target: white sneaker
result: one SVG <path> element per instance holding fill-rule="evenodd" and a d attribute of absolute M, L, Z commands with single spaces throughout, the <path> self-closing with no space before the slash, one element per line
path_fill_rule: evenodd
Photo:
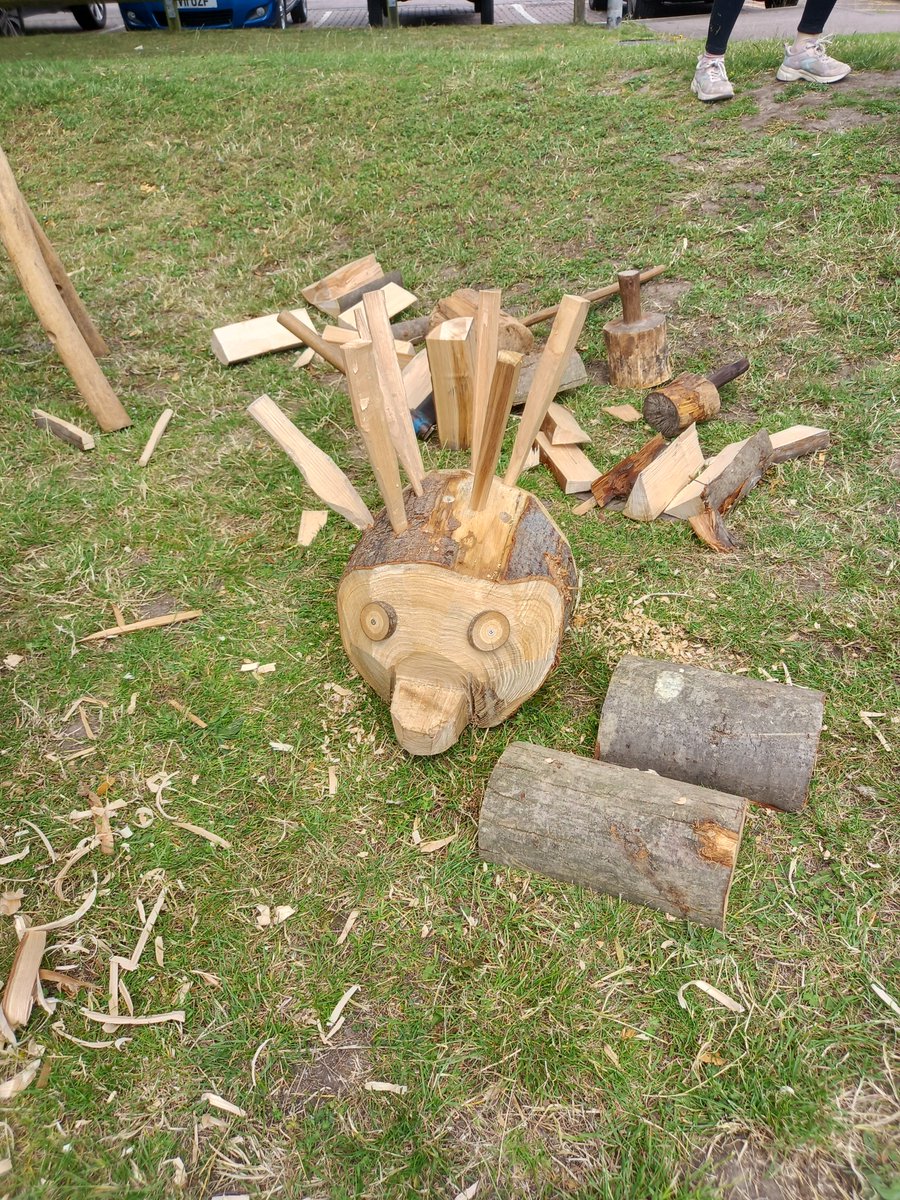
<path fill-rule="evenodd" d="M 830 84 L 844 79 L 851 71 L 851 66 L 829 56 L 825 51 L 831 34 L 812 39 L 795 52 L 789 44 L 785 44 L 785 53 L 783 61 L 776 73 L 776 78 L 782 82 L 796 81 L 802 79 L 819 83 Z"/>
<path fill-rule="evenodd" d="M 691 86 L 691 90 L 701 101 L 710 102 L 733 98 L 734 90 L 727 76 L 724 60 L 720 58 L 707 59 L 702 54 L 698 61 L 696 70 Z"/>

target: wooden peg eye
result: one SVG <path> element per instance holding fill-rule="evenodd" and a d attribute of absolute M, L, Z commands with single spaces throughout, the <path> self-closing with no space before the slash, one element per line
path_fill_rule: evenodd
<path fill-rule="evenodd" d="M 372 602 L 365 605 L 360 612 L 360 624 L 363 632 L 369 640 L 377 642 L 387 639 L 395 631 L 397 620 L 395 611 L 390 605 L 379 602 Z"/>
<path fill-rule="evenodd" d="M 505 644 L 509 637 L 510 627 L 508 619 L 501 613 L 497 611 L 485 611 L 474 618 L 469 627 L 468 634 L 468 640 L 475 649 L 486 652 L 497 650 Z"/>

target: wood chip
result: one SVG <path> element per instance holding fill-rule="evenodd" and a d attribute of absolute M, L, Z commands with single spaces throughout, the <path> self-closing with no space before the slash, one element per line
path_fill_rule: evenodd
<path fill-rule="evenodd" d="M 37 1075 L 42 1063 L 42 1058 L 36 1058 L 27 1064 L 25 1068 L 9 1079 L 0 1084 L 0 1101 L 8 1101 L 21 1092 L 31 1084 Z"/>
<path fill-rule="evenodd" d="M 278 741 L 269 741 L 270 748 L 277 752 L 286 753 L 293 752 L 294 748 L 293 744 L 286 743 Z"/>
<path fill-rule="evenodd" d="M 874 712 L 860 712 L 859 716 L 862 721 L 874 734 L 884 749 L 890 753 L 892 749 L 891 745 L 874 723 L 873 719 L 886 717 L 886 713 Z"/>
<path fill-rule="evenodd" d="M 400 1085 L 388 1082 L 380 1081 L 366 1081 L 364 1084 L 364 1089 L 371 1092 L 380 1093 L 388 1093 L 400 1095 L 405 1095 L 408 1091 L 407 1085 Z"/>
<path fill-rule="evenodd" d="M 630 404 L 623 404 L 604 407 L 602 411 L 614 418 L 621 421 L 629 423 L 633 423 L 640 420 L 642 413 Z"/>
<path fill-rule="evenodd" d="M 434 853 L 444 848 L 457 839 L 458 834 L 454 834 L 447 837 L 435 840 L 421 842 L 417 847 L 420 853 L 425 854 L 429 854 Z"/>
<path fill-rule="evenodd" d="M 603 1049 L 605 1054 L 609 1060 L 616 1068 L 620 1068 L 620 1060 L 612 1047 L 605 1043 L 604 1042 Z"/>
<path fill-rule="evenodd" d="M 8 976 L 2 998 L 2 1009 L 9 1028 L 14 1030 L 27 1024 L 35 1002 L 35 987 L 46 944 L 46 933 L 42 930 L 26 929 L 19 942 Z"/>
<path fill-rule="evenodd" d="M 183 1023 L 185 1019 L 185 1012 L 181 1010 L 143 1016 L 127 1016 L 96 1012 L 85 1008 L 80 1008 L 81 1014 L 87 1019 L 99 1022 L 109 1026 L 137 1026 L 154 1025 L 169 1022 Z"/>
<path fill-rule="evenodd" d="M 308 547 L 326 524 L 328 516 L 328 510 L 304 510 L 301 515 L 297 536 L 297 546 Z"/>
<path fill-rule="evenodd" d="M 342 945 L 347 939 L 360 915 L 360 910 L 354 908 L 348 916 L 342 929 L 336 941 L 336 945 Z"/>
<path fill-rule="evenodd" d="M 334 1007 L 327 1020 L 326 1025 L 334 1027 L 341 1016 L 345 1007 L 360 988 L 361 985 L 354 984 L 346 991 Z"/>
<path fill-rule="evenodd" d="M 872 989 L 879 998 L 900 1018 L 900 1004 L 881 986 L 873 980 L 870 985 Z"/>
<path fill-rule="evenodd" d="M 221 988 L 221 981 L 219 977 L 212 973 L 199 969 L 192 969 L 190 973 L 195 974 L 200 977 L 202 981 L 213 987 L 217 988 Z"/>
<path fill-rule="evenodd" d="M 333 766 L 329 766 L 328 771 L 328 792 L 329 796 L 336 796 L 338 789 L 338 780 L 336 768 Z"/>
<path fill-rule="evenodd" d="M 15 891 L 4 891 L 0 897 L 0 916 L 11 916 L 17 912 L 21 906 L 21 902 L 25 894 L 24 890 L 19 889 Z"/>
<path fill-rule="evenodd" d="M 255 920 L 258 929 L 265 929 L 271 927 L 271 910 L 270 906 L 263 904 L 258 904 L 256 907 L 257 914 Z"/>
<path fill-rule="evenodd" d="M 87 642 L 107 639 L 142 630 L 161 627 L 196 619 L 202 615 L 202 610 L 187 610 L 165 615 L 149 618 L 121 626 L 116 626 L 98 631 L 77 640 L 81 642 Z"/>
<path fill-rule="evenodd" d="M 248 1113 L 244 1109 L 216 1094 L 211 1092 L 204 1092 L 201 1096 L 201 1101 L 205 1101 L 215 1108 L 235 1116 L 246 1117 Z"/>
<path fill-rule="evenodd" d="M 164 968 L 164 944 L 162 936 L 157 935 L 154 940 L 154 953 L 157 964 L 160 968 Z"/>
<path fill-rule="evenodd" d="M 176 826 L 203 838 L 212 844 L 225 849 L 231 849 L 231 843 L 225 839 L 214 833 L 203 828 L 188 822 L 177 820 L 172 820 L 171 823 Z"/>
<path fill-rule="evenodd" d="M 39 827 L 33 822 L 26 818 L 21 818 L 21 823 L 31 828 L 37 835 L 41 841 L 46 851 L 51 862 L 56 863 L 58 856 L 55 851 L 49 840 Z"/>
<path fill-rule="evenodd" d="M 58 1021 L 52 1025 L 53 1031 L 60 1037 L 81 1047 L 92 1049 L 102 1049 L 113 1048 L 117 1050 L 121 1050 L 134 1039 L 126 1037 L 120 1037 L 110 1041 L 93 1041 L 82 1039 L 67 1032 L 62 1021 Z"/>
<path fill-rule="evenodd" d="M 688 1009 L 688 1005 L 683 995 L 688 987 L 695 986 L 731 1012 L 739 1014 L 746 1011 L 745 1007 L 712 985 L 703 980 L 690 980 L 680 987 L 677 994 L 678 1003 L 681 1008 Z"/>
<path fill-rule="evenodd" d="M 168 699 L 167 704 L 187 718 L 186 719 L 194 724 L 199 728 L 203 729 L 207 728 L 207 723 L 202 719 L 190 711 L 185 705 L 174 699 Z"/>
<path fill-rule="evenodd" d="M 114 841 L 109 819 L 109 811 L 103 800 L 93 792 L 88 792 L 88 797 L 94 822 L 96 836 L 101 852 L 106 855 L 112 855 L 114 851 Z"/>
<path fill-rule="evenodd" d="M 279 905 L 274 908 L 272 916 L 274 925 L 278 925 L 289 919 L 296 912 L 295 908 L 289 905 Z"/>
<path fill-rule="evenodd" d="M 13 670 L 17 668 L 24 660 L 25 662 L 24 656 L 10 653 L 3 658 L 3 665 L 6 669 Z"/>

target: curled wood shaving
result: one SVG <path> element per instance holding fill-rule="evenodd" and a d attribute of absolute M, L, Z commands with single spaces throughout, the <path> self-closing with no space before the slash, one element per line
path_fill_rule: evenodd
<path fill-rule="evenodd" d="M 688 987 L 695 986 L 731 1012 L 739 1014 L 746 1011 L 745 1006 L 736 1001 L 726 994 L 704 980 L 690 980 L 680 987 L 677 994 L 678 1003 L 681 1008 L 688 1009 L 688 1005 L 683 995 Z"/>
<path fill-rule="evenodd" d="M 57 1021 L 51 1027 L 58 1036 L 81 1047 L 93 1049 L 100 1049 L 113 1048 L 117 1050 L 121 1050 L 134 1039 L 127 1037 L 122 1037 L 107 1041 L 90 1041 L 79 1038 L 67 1032 L 62 1021 Z"/>
<path fill-rule="evenodd" d="M 42 1058 L 36 1058 L 31 1061 L 17 1074 L 0 1084 L 0 1101 L 6 1101 L 11 1099 L 30 1085 L 37 1075 L 42 1063 Z"/>
<path fill-rule="evenodd" d="M 881 986 L 872 980 L 871 985 L 872 989 L 879 998 L 898 1016 L 900 1016 L 900 1004 Z"/>
<path fill-rule="evenodd" d="M 231 849 L 231 843 L 225 839 L 214 833 L 189 822 L 178 820 L 171 820 L 172 824 L 205 839 L 212 844 L 225 849 Z"/>
<path fill-rule="evenodd" d="M 22 823 L 32 828 L 43 844 L 52 863 L 56 862 L 58 857 L 48 838 L 35 823 L 22 817 Z"/>
<path fill-rule="evenodd" d="M 157 964 L 160 968 L 164 968 L 164 944 L 162 936 L 157 936 L 154 940 L 154 951 Z"/>
<path fill-rule="evenodd" d="M 251 1084 L 252 1088 L 256 1088 L 256 1065 L 259 1057 L 265 1047 L 273 1040 L 273 1035 L 263 1041 L 257 1048 L 251 1060 Z"/>
<path fill-rule="evenodd" d="M 147 828 L 152 824 L 155 819 L 155 814 L 151 808 L 143 806 L 136 810 L 134 817 L 135 823 L 142 829 Z"/>
<path fill-rule="evenodd" d="M 207 729 L 207 723 L 202 719 L 188 709 L 185 705 L 174 699 L 169 699 L 167 702 L 170 706 L 199 728 L 203 729 Z"/>
<path fill-rule="evenodd" d="M 212 973 L 199 969 L 192 969 L 190 973 L 198 975 L 204 982 L 213 987 L 217 988 L 221 988 L 221 981 L 219 977 Z"/>
<path fill-rule="evenodd" d="M 143 1016 L 117 1015 L 96 1012 L 85 1008 L 80 1008 L 81 1014 L 87 1019 L 111 1026 L 138 1026 L 153 1025 L 168 1022 L 184 1023 L 186 1013 L 182 1010 L 175 1010 L 168 1012 Z"/>
<path fill-rule="evenodd" d="M 405 1095 L 408 1091 L 407 1085 L 400 1085 L 389 1082 L 379 1081 L 366 1081 L 364 1084 L 364 1089 L 371 1092 L 384 1093 L 390 1093 L 400 1095 Z"/>
<path fill-rule="evenodd" d="M 57 920 L 30 927 L 36 931 L 50 931 L 69 927 L 74 924 L 90 910 L 96 900 L 98 888 L 95 875 L 95 882 L 93 887 L 77 910 L 67 916 Z"/>
<path fill-rule="evenodd" d="M 74 822 L 84 821 L 93 818 L 94 814 L 93 808 L 89 808 L 82 810 L 73 810 L 68 815 L 68 820 Z M 110 814 L 122 808 L 126 807 L 128 802 L 122 799 L 118 799 L 105 804 L 106 811 Z M 103 795 L 98 790 L 97 796 Z"/>
<path fill-rule="evenodd" d="M 53 889 L 59 899 L 66 900 L 62 890 L 62 885 L 70 869 L 79 861 L 99 845 L 99 839 L 94 835 L 81 841 L 67 858 L 61 870 L 54 880 Z"/>
<path fill-rule="evenodd" d="M 327 1026 L 334 1026 L 338 1020 L 346 1006 L 355 994 L 359 990 L 361 985 L 354 984 L 344 993 L 333 1009 L 327 1020 Z"/>
<path fill-rule="evenodd" d="M 99 985 L 62 971 L 42 968 L 39 972 L 39 979 L 43 982 L 54 984 L 70 995 L 75 996 L 79 990 L 84 989 L 94 992 L 102 990 Z"/>
<path fill-rule="evenodd" d="M 247 1111 L 216 1094 L 211 1092 L 204 1092 L 201 1096 L 201 1100 L 220 1110 L 239 1117 L 247 1117 Z"/>
<path fill-rule="evenodd" d="M 27 844 L 21 852 L 0 858 L 0 866 L 5 866 L 23 859 L 30 853 L 30 844 Z"/>
<path fill-rule="evenodd" d="M 876 712 L 860 712 L 859 716 L 863 723 L 873 732 L 880 743 L 885 750 L 890 753 L 892 748 L 890 743 L 874 723 L 873 718 L 882 718 L 887 714 Z"/>

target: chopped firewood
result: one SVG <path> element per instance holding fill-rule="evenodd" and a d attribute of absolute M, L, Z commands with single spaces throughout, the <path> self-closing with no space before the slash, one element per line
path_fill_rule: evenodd
<path fill-rule="evenodd" d="M 746 443 L 747 438 L 728 445 L 710 459 L 703 471 L 679 491 L 664 511 L 666 515 L 684 519 L 700 514 L 704 507 L 702 496 L 706 483 L 717 477 L 732 460 Z"/>
<path fill-rule="evenodd" d="M 596 503 L 602 508 L 617 499 L 627 499 L 638 476 L 665 449 L 666 441 L 661 435 L 657 435 L 639 450 L 623 459 L 590 485 Z"/>
<path fill-rule="evenodd" d="M 722 518 L 732 508 L 741 501 L 763 476 L 771 459 L 772 445 L 767 430 L 761 430 L 745 441 L 729 463 L 703 485 L 701 512 L 689 518 L 690 524 L 699 538 L 721 553 L 727 553 L 735 548 L 735 543 Z"/>
<path fill-rule="evenodd" d="M 370 281 L 380 279 L 386 274 L 374 254 L 370 254 L 342 266 L 316 282 L 302 289 L 301 294 L 305 300 L 330 316 L 336 317 L 340 311 L 339 298 Z"/>
<path fill-rule="evenodd" d="M 616 419 L 628 423 L 633 423 L 641 420 L 641 412 L 630 404 L 624 404 L 605 407 L 601 410 Z"/>
<path fill-rule="evenodd" d="M 157 420 L 153 428 L 146 444 L 138 460 L 138 466 L 142 468 L 146 466 L 156 449 L 174 413 L 174 409 L 166 408 Z"/>
<path fill-rule="evenodd" d="M 211 1092 L 204 1092 L 199 1099 L 208 1103 L 219 1110 L 236 1116 L 243 1117 L 247 1116 L 246 1110 L 216 1094 Z"/>
<path fill-rule="evenodd" d="M 588 381 L 587 371 L 577 350 L 573 349 L 567 359 L 555 391 L 555 395 L 574 390 Z M 527 399 L 541 356 L 540 352 L 528 354 L 523 358 L 519 378 L 513 400 L 513 407 L 523 405 Z"/>
<path fill-rule="evenodd" d="M 394 283 L 388 283 L 385 287 L 373 292 L 366 293 L 367 296 L 379 295 L 383 297 L 387 308 L 389 318 L 392 318 L 417 301 L 415 294 Z M 344 328 L 360 330 L 360 315 L 364 310 L 365 295 L 358 304 L 341 313 L 338 317 L 338 325 Z"/>
<path fill-rule="evenodd" d="M 403 286 L 402 273 L 398 270 L 383 275 L 379 278 L 370 280 L 349 292 L 340 296 L 338 300 L 339 315 L 344 312 L 358 305 L 362 300 L 365 294 L 375 291 L 383 291 L 390 283 L 402 288 Z"/>
<path fill-rule="evenodd" d="M 167 704 L 184 716 L 188 720 L 199 728 L 203 729 L 207 728 L 207 722 L 193 713 L 184 705 L 177 700 L 173 699 L 168 699 Z"/>
<path fill-rule="evenodd" d="M 223 365 L 230 365 L 263 355 L 291 349 L 296 349 L 302 344 L 299 338 L 278 321 L 278 314 L 271 314 L 222 327 L 213 331 L 211 342 L 212 352 Z M 305 308 L 292 310 L 292 315 L 306 327 L 315 328 Z"/>
<path fill-rule="evenodd" d="M 103 800 L 93 792 L 89 792 L 88 797 L 94 822 L 96 834 L 101 852 L 106 855 L 112 855 L 114 851 L 113 836 L 109 819 L 109 812 Z"/>
<path fill-rule="evenodd" d="M 321 335 L 324 341 L 340 346 L 352 341 L 358 340 L 359 336 L 359 331 L 354 328 L 349 329 L 338 326 L 330 325 L 324 328 Z"/>
<path fill-rule="evenodd" d="M 37 408 L 32 408 L 32 416 L 37 426 L 54 435 L 59 439 L 84 451 L 94 450 L 96 443 L 94 437 L 74 424 L 64 420 Z"/>
<path fill-rule="evenodd" d="M 143 619 L 123 626 L 116 626 L 95 632 L 78 640 L 82 642 L 103 640 L 142 630 L 166 626 L 198 618 L 202 615 L 202 610 L 186 610 L 161 616 Z"/>
<path fill-rule="evenodd" d="M 790 427 L 771 435 L 772 454 L 770 460 L 770 465 L 778 464 L 825 449 L 830 445 L 830 432 L 820 428 L 802 425 Z"/>
<path fill-rule="evenodd" d="M 328 519 L 328 509 L 304 509 L 300 515 L 300 527 L 296 532 L 296 545 L 301 546 L 311 546 L 318 533 L 322 532 Z"/>
<path fill-rule="evenodd" d="M 402 376 L 408 406 L 410 410 L 419 408 L 433 393 L 433 389 L 428 354 L 426 349 L 421 349 L 413 359 L 402 368 Z"/>
<path fill-rule="evenodd" d="M 22 936 L 10 969 L 2 999 L 2 1010 L 8 1024 L 14 1030 L 28 1023 L 34 1003 L 35 986 L 46 944 L 46 931 L 39 929 L 27 929 Z"/>
<path fill-rule="evenodd" d="M 578 446 L 565 444 L 553 445 L 544 433 L 538 433 L 536 440 L 542 462 L 549 468 L 566 495 L 587 492 L 600 473 Z"/>
<path fill-rule="evenodd" d="M 639 521 L 651 521 L 658 517 L 673 498 L 703 467 L 703 456 L 699 443 L 696 425 L 692 424 L 663 450 L 637 477 L 623 512 L 626 517 Z"/>
<path fill-rule="evenodd" d="M 461 288 L 439 301 L 429 320 L 429 331 L 435 328 L 444 321 L 460 318 L 475 318 L 478 309 L 480 293 L 476 289 L 468 288 Z M 516 318 L 501 309 L 498 312 L 498 330 L 497 351 L 505 350 L 522 354 L 530 353 L 534 345 L 534 336 L 529 329 Z"/>
<path fill-rule="evenodd" d="M 541 430 L 552 446 L 588 444 L 592 441 L 591 436 L 579 426 L 573 414 L 563 406 L 555 402 L 551 402 Z"/>

